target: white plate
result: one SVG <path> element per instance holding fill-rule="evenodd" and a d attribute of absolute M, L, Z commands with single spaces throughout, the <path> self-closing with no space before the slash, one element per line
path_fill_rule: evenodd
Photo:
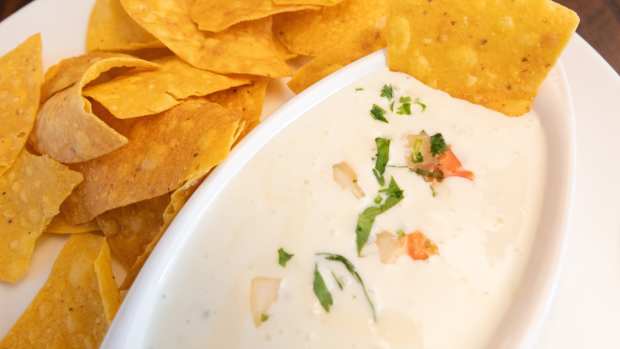
<path fill-rule="evenodd" d="M 620 93 L 620 78 L 585 41 L 575 36 L 563 57 L 575 106 L 577 123 L 578 163 L 575 208 L 571 220 L 570 239 L 556 301 L 542 330 L 542 339 L 531 343 L 536 347 L 551 348 L 620 347 L 620 338 L 617 334 L 617 325 L 620 321 L 620 224 L 617 201 L 620 196 L 620 182 L 615 179 L 620 171 L 620 165 L 611 157 L 613 149 L 620 149 L 620 114 L 618 104 Z M 37 32 L 43 33 L 44 51 L 44 64 L 48 66 L 61 58 L 83 52 L 87 19 L 93 0 L 37 0 L 0 24 L 0 54 L 8 51 L 28 36 Z M 27 306 L 45 280 L 65 238 L 49 237 L 41 240 L 38 244 L 31 271 L 24 281 L 14 286 L 0 284 L 0 337 L 4 334 Z M 287 92 L 276 87 L 275 92 L 282 98 L 287 98 Z"/>

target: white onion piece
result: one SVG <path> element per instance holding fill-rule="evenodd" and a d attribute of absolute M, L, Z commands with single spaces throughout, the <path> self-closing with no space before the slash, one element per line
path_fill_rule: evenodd
<path fill-rule="evenodd" d="M 364 192 L 359 185 L 356 173 L 346 162 L 341 162 L 333 165 L 333 177 L 336 182 L 344 189 L 350 190 L 356 198 L 361 198 L 365 196 Z"/>
<path fill-rule="evenodd" d="M 375 243 L 376 243 L 379 253 L 381 262 L 385 264 L 391 264 L 395 263 L 398 258 L 406 253 L 406 239 L 403 237 L 398 237 L 386 231 L 385 231 L 377 235 Z"/>
<path fill-rule="evenodd" d="M 252 316 L 256 327 L 260 326 L 263 322 L 263 317 L 268 315 L 268 311 L 272 304 L 277 300 L 279 287 L 282 279 L 278 278 L 260 277 L 256 277 L 251 281 L 250 292 L 250 307 Z"/>

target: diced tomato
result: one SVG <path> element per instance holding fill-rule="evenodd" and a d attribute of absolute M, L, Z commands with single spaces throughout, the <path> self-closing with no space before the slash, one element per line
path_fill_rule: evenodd
<path fill-rule="evenodd" d="M 474 180 L 474 173 L 470 171 L 463 169 L 462 165 L 460 161 L 452 151 L 450 148 L 449 148 L 440 155 L 438 161 L 438 167 L 443 173 L 445 177 L 449 177 L 453 176 L 465 178 L 470 180 Z"/>
<path fill-rule="evenodd" d="M 436 245 L 431 241 L 421 232 L 415 231 L 416 232 L 407 235 L 407 254 L 414 260 L 425 260 L 429 258 L 429 257 L 438 253 L 438 249 Z"/>

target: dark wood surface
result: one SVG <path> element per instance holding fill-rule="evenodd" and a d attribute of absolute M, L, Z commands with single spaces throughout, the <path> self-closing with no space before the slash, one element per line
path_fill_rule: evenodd
<path fill-rule="evenodd" d="M 620 0 L 555 0 L 575 10 L 581 16 L 581 23 L 578 31 L 612 66 L 616 71 L 620 73 Z M 0 20 L 5 18 L 32 0 L 0 0 Z"/>

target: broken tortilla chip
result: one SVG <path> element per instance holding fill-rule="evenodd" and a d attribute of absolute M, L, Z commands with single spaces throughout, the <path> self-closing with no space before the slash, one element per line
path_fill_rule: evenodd
<path fill-rule="evenodd" d="M 0 58 L 0 107 L 0 175 L 6 172 L 18 157 L 24 146 L 33 127 L 39 103 L 42 80 L 41 36 L 37 34 L 28 39 L 13 50 Z"/>
<path fill-rule="evenodd" d="M 114 69 L 121 68 L 155 69 L 159 66 L 150 62 L 124 55 L 120 55 L 97 60 L 85 69 L 79 80 L 71 87 L 55 94 L 46 101 L 39 112 L 32 137 L 32 144 L 39 153 L 46 154 L 63 163 L 74 163 L 87 161 L 101 156 L 119 148 L 127 143 L 127 139 L 93 114 L 91 103 L 82 96 L 83 87 L 103 74 Z"/>
<path fill-rule="evenodd" d="M 197 99 L 187 101 L 163 113 L 146 118 L 137 120 L 128 135 L 130 142 L 116 151 L 85 163 L 76 164 L 74 168 L 83 173 L 85 180 L 64 203 L 62 209 L 68 221 L 74 224 L 84 223 L 109 210 L 152 198 L 174 190 L 199 173 L 207 173 L 227 156 L 239 127 L 240 119 L 238 115 L 214 103 Z"/>
<path fill-rule="evenodd" d="M 550 0 L 512 1 L 502 2 L 445 0 L 431 2 L 424 0 L 391 1 L 390 15 L 387 28 L 388 51 L 387 58 L 390 69 L 407 73 L 432 87 L 440 89 L 455 97 L 476 103 L 512 116 L 522 115 L 530 110 L 532 102 L 542 82 L 557 60 L 577 26 L 580 19 L 574 12 Z"/>
<path fill-rule="evenodd" d="M 192 20 L 189 13 L 192 0 L 121 0 L 122 5 L 129 15 L 144 28 L 160 40 L 171 50 L 181 58 L 195 67 L 221 73 L 229 73 L 250 74 L 271 77 L 279 77 L 291 75 L 292 70 L 280 56 L 273 40 L 271 18 L 240 23 L 224 31 L 216 33 L 201 32 Z"/>
<path fill-rule="evenodd" d="M 85 89 L 83 94 L 96 100 L 112 113 L 115 117 L 123 119 L 155 114 L 165 111 L 180 103 L 185 99 L 192 96 L 204 96 L 219 91 L 249 83 L 248 79 L 230 77 L 195 68 L 175 57 L 167 57 L 154 61 L 162 67 L 154 71 L 147 71 L 119 77 L 110 81 Z"/>
<path fill-rule="evenodd" d="M 249 85 L 233 88 L 213 94 L 208 96 L 207 99 L 213 102 L 217 103 L 230 110 L 236 111 L 244 122 L 243 129 L 238 139 L 245 137 L 260 121 L 267 88 L 269 81 L 266 79 L 256 79 Z"/>
<path fill-rule="evenodd" d="M 92 10 L 88 24 L 86 45 L 87 51 L 128 51 L 149 48 L 154 48 L 165 47 L 162 43 L 142 28 L 134 21 L 127 14 L 120 3 L 120 0 L 96 0 L 95 4 Z"/>
<path fill-rule="evenodd" d="M 343 1 L 344 0 L 272 0 L 274 4 L 279 5 L 305 5 L 326 6 L 333 6 Z"/>
<path fill-rule="evenodd" d="M 311 9 L 319 9 L 319 7 L 295 4 L 294 0 L 284 5 L 279 5 L 270 0 L 196 0 L 191 7 L 190 14 L 193 21 L 197 24 L 199 29 L 214 32 L 218 32 L 226 29 L 235 24 L 246 21 L 264 18 L 275 14 L 280 13 Z"/>
<path fill-rule="evenodd" d="M 387 0 L 344 0 L 340 3 L 330 7 L 324 7 L 317 11 L 304 11 L 274 15 L 274 26 L 273 30 L 283 44 L 291 51 L 301 55 L 318 56 L 324 53 L 338 48 L 343 50 L 354 48 L 349 46 L 349 43 L 358 40 L 360 33 L 367 33 L 372 36 L 382 32 L 385 25 L 387 14 Z"/>
<path fill-rule="evenodd" d="M 59 215 L 55 216 L 45 230 L 45 233 L 60 234 L 77 234 L 90 232 L 94 232 L 99 230 L 99 228 L 95 222 L 88 222 L 84 224 L 76 225 L 69 224 L 66 220 L 62 214 L 57 214 Z"/>
<path fill-rule="evenodd" d="M 160 231 L 163 225 L 163 217 L 164 211 L 170 202 L 170 194 L 164 194 L 164 195 L 111 210 L 97 217 L 96 221 L 101 230 L 106 236 L 113 255 L 127 270 L 131 267 L 139 256 L 142 255 L 146 247 Z"/>
<path fill-rule="evenodd" d="M 332 73 L 340 69 L 358 59 L 380 49 L 385 46 L 385 41 L 381 33 L 372 29 L 367 33 L 362 32 L 357 38 L 352 39 L 348 43 L 325 52 L 310 61 L 299 69 L 288 83 L 289 88 L 296 93 L 299 93 L 311 85 Z"/>
<path fill-rule="evenodd" d="M 45 283 L 31 303 L 0 343 L 0 348 L 22 349 L 31 348 L 97 348 L 103 339 L 110 323 L 120 303 L 120 295 L 112 275 L 109 250 L 104 237 L 92 234 L 72 235 L 56 259 L 50 275 Z"/>
<path fill-rule="evenodd" d="M 82 182 L 82 176 L 46 156 L 35 156 L 24 150 L 9 171 L 0 177 L 0 280 L 13 283 L 23 278 L 29 268 L 36 241 L 54 216 L 58 214 L 60 205 L 78 183 Z"/>

